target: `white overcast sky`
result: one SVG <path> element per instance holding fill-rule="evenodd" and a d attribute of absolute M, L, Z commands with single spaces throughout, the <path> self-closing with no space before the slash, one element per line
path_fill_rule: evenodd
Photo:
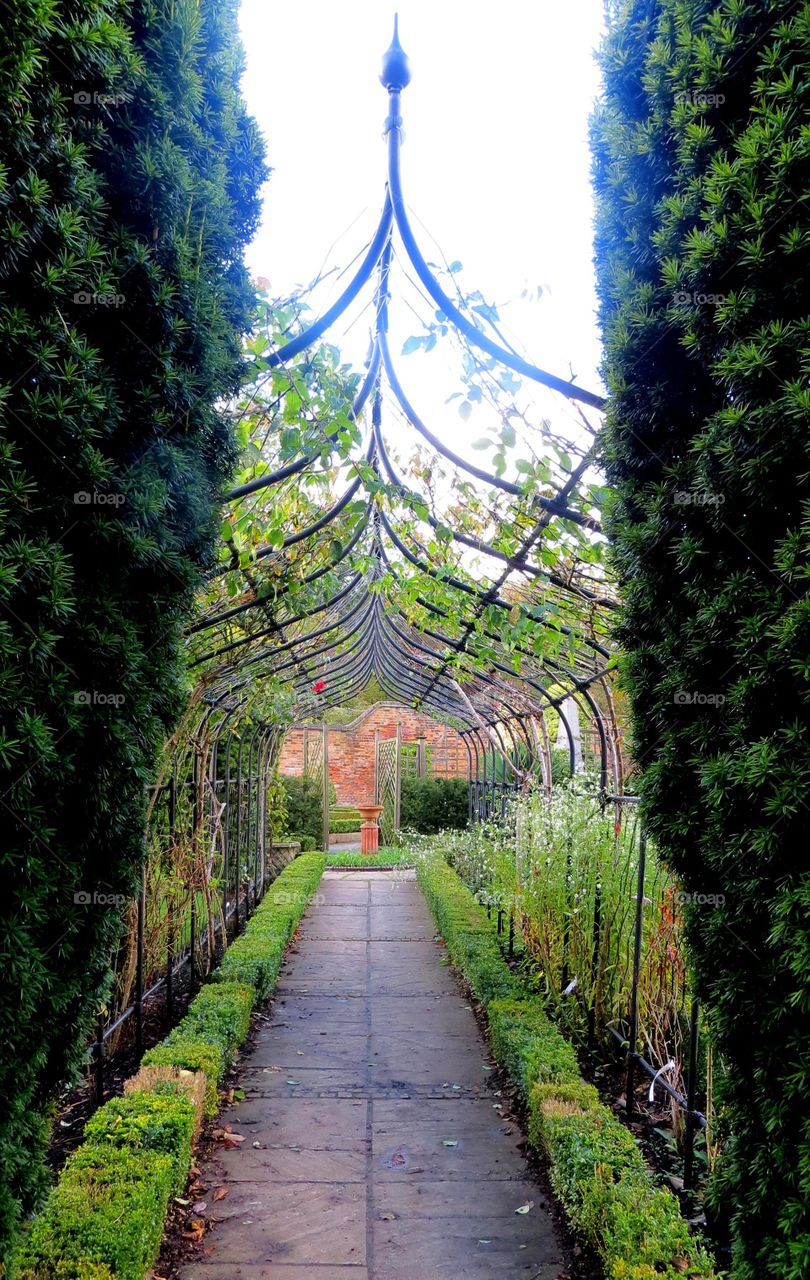
<path fill-rule="evenodd" d="M 253 274 L 268 277 L 272 294 L 280 295 L 313 278 L 327 256 L 331 265 L 345 266 L 372 235 L 382 203 L 385 177 L 385 148 L 381 134 L 388 98 L 378 79 L 382 54 L 391 40 L 394 10 L 399 11 L 400 39 L 411 60 L 413 80 L 403 95 L 403 179 L 414 226 L 426 257 L 436 256 L 434 238 L 447 258 L 463 261 L 462 288 L 479 290 L 500 305 L 528 288 L 544 287 L 539 303 L 518 302 L 504 311 L 504 327 L 538 365 L 598 391 L 599 343 L 595 321 L 588 118 L 600 84 L 593 54 L 602 31 L 602 0 L 399 0 L 398 5 L 369 0 L 242 0 L 241 25 L 247 62 L 243 85 L 248 104 L 262 129 L 273 174 L 265 190 L 263 223 L 247 258 Z M 396 322 L 402 334 L 419 329 L 405 314 Z M 369 328 L 360 321 L 347 349 Z M 330 336 L 340 345 L 341 329 Z"/>

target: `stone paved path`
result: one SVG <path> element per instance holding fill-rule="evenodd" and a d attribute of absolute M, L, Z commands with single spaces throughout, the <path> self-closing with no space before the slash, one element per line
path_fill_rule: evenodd
<path fill-rule="evenodd" d="M 490 1061 L 475 1020 L 434 936 L 434 925 L 414 879 L 404 873 L 327 873 L 302 925 L 300 946 L 287 957 L 270 1015 L 242 1069 L 240 1083 L 246 1098 L 223 1116 L 246 1139 L 238 1149 L 223 1151 L 202 1172 L 207 1184 L 228 1183 L 228 1197 L 210 1207 L 218 1221 L 206 1237 L 206 1260 L 184 1267 L 183 1280 L 531 1280 L 558 1280 L 566 1274 L 549 1207 L 518 1149 L 519 1133 L 501 1119 L 488 1080 Z M 514 1212 L 531 1202 L 529 1213 Z"/>

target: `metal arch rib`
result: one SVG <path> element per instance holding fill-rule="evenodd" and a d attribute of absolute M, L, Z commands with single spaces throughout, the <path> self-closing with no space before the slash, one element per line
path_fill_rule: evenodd
<path fill-rule="evenodd" d="M 400 154 L 401 146 L 399 129 L 394 124 L 388 132 L 388 169 L 389 191 L 397 227 L 407 254 L 422 283 L 437 305 L 467 338 L 499 362 L 520 374 L 568 397 L 600 410 L 606 407 L 605 398 L 545 371 L 509 351 L 489 338 L 467 319 L 441 287 L 428 266 L 419 248 L 407 217 L 402 186 Z M 399 120 L 400 94 L 395 90 L 390 93 L 390 121 Z"/>

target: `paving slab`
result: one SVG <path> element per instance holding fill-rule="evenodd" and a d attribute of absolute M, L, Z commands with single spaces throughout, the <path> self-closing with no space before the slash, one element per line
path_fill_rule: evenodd
<path fill-rule="evenodd" d="M 183 1273 L 185 1280 L 370 1280 L 366 1268 L 352 1265 L 346 1266 L 313 1265 L 309 1266 L 262 1264 L 234 1264 L 202 1263 L 188 1266 Z"/>
<path fill-rule="evenodd" d="M 244 1098 L 224 1111 L 221 1122 L 244 1141 L 217 1149 L 200 1174 L 209 1187 L 227 1185 L 228 1196 L 209 1205 L 208 1229 L 202 1244 L 190 1244 L 180 1280 L 469 1280 L 561 1280 L 566 1273 L 550 1207 L 531 1176 L 519 1145 L 522 1135 L 502 1114 L 490 1081 L 493 1064 L 467 998 L 450 967 L 412 873 L 326 872 L 283 967 L 275 1000 L 263 1013 L 252 1050 L 243 1057 L 238 1083 Z"/>
<path fill-rule="evenodd" d="M 522 1135 L 515 1126 L 502 1120 L 489 1098 L 466 1099 L 455 1097 L 440 1100 L 418 1099 L 374 1102 L 372 1133 L 373 1177 L 375 1182 L 419 1182 L 515 1180 L 526 1179 L 526 1163 L 519 1146 Z"/>

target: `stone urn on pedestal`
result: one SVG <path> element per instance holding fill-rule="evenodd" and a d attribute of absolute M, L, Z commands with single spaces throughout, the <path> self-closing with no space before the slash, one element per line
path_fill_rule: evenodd
<path fill-rule="evenodd" d="M 378 820 L 383 808 L 383 805 L 367 803 L 369 804 L 358 804 L 357 807 L 362 819 L 361 830 L 361 854 L 368 855 L 376 853 L 379 848 L 379 829 Z"/>

